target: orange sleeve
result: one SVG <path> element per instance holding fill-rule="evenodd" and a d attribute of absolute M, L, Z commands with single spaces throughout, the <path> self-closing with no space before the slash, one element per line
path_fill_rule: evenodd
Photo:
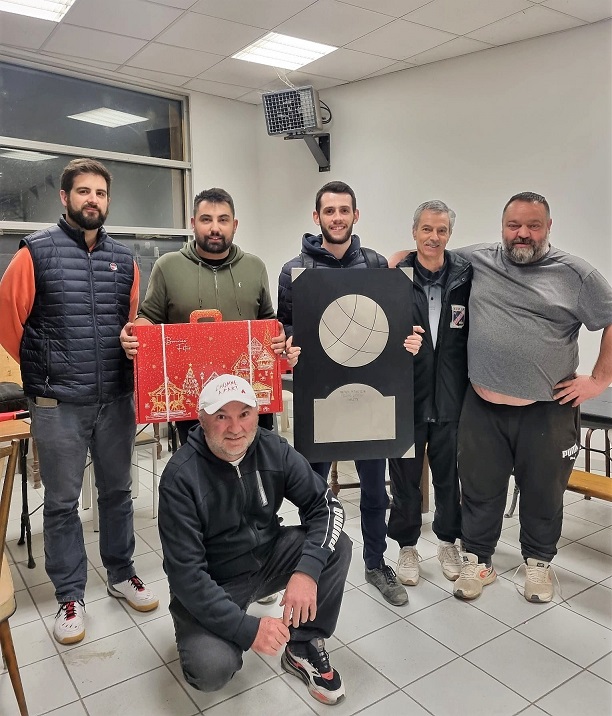
<path fill-rule="evenodd" d="M 134 260 L 134 278 L 132 288 L 130 294 L 130 304 L 129 321 L 132 322 L 135 320 L 137 313 L 139 302 L 139 293 L 140 277 L 139 268 Z"/>
<path fill-rule="evenodd" d="M 0 281 L 0 314 L 3 318 L 0 322 L 0 343 L 11 356 L 19 363 L 20 359 L 19 352 L 25 324 L 31 312 L 35 296 L 35 285 L 34 270 L 31 255 L 27 247 L 22 247 L 14 256 Z"/>

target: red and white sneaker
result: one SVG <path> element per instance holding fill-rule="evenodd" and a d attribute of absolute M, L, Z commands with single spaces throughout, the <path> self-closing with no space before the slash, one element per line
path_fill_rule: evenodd
<path fill-rule="evenodd" d="M 151 611 L 157 608 L 159 604 L 159 599 L 135 574 L 134 576 L 120 583 L 112 585 L 108 584 L 107 589 L 108 594 L 116 598 L 124 598 L 132 608 L 138 611 L 145 612 Z"/>
<path fill-rule="evenodd" d="M 284 670 L 302 679 L 306 684 L 311 695 L 320 702 L 329 705 L 334 705 L 345 698 L 345 689 L 341 678 L 337 671 L 330 665 L 328 654 L 325 649 L 325 644 L 323 638 L 316 638 L 306 642 L 289 641 L 281 657 L 281 665 Z"/>
<path fill-rule="evenodd" d="M 483 587 L 493 582 L 497 576 L 492 564 L 488 566 L 484 563 L 478 563 L 478 557 L 471 553 L 464 553 L 462 556 L 462 565 L 460 574 L 458 578 L 454 583 L 453 592 L 454 596 L 460 599 L 469 600 L 477 598 L 482 593 Z"/>
<path fill-rule="evenodd" d="M 71 644 L 80 642 L 85 637 L 85 607 L 84 603 L 81 599 L 80 601 L 71 601 L 60 603 L 58 611 L 56 615 L 53 631 L 54 638 L 61 644 Z"/>

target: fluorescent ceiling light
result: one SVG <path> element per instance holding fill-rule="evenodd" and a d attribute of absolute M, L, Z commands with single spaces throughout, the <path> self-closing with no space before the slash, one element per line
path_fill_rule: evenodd
<path fill-rule="evenodd" d="M 298 69 L 338 49 L 337 47 L 317 43 L 272 32 L 232 56 L 232 58 L 293 70 Z"/>
<path fill-rule="evenodd" d="M 76 0 L 0 0 L 0 11 L 1 11 L 58 22 L 63 18 Z"/>
<path fill-rule="evenodd" d="M 12 159 L 24 161 L 35 162 L 57 158 L 57 155 L 51 155 L 33 151 L 8 149 L 4 149 L 0 152 L 0 156 Z"/>
<path fill-rule="evenodd" d="M 76 120 L 113 128 L 132 124 L 147 121 L 148 118 L 135 115 L 107 108 L 102 107 L 96 109 L 68 116 L 68 117 Z"/>

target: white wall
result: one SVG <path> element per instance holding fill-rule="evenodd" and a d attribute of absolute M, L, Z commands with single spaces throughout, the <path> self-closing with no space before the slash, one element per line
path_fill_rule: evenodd
<path fill-rule="evenodd" d="M 612 282 L 611 202 L 612 182 L 611 21 L 588 26 L 327 90 L 321 95 L 334 112 L 331 126 L 331 173 L 322 173 L 303 142 L 267 137 L 260 107 L 256 123 L 262 235 L 257 251 L 268 264 L 273 293 L 281 264 L 299 252 L 301 233 L 315 230 L 311 217 L 315 193 L 327 180 L 342 179 L 355 188 L 362 217 L 357 229 L 364 242 L 385 254 L 413 245 L 410 228 L 413 209 L 423 201 L 440 197 L 458 212 L 453 242 L 457 245 L 499 240 L 501 208 L 513 193 L 528 190 L 542 193 L 549 199 L 554 222 L 551 239 L 558 247 L 585 257 Z M 581 339 L 581 370 L 590 371 L 598 351 L 599 337 L 584 330 Z"/>
<path fill-rule="evenodd" d="M 260 253 L 261 243 L 260 219 L 261 211 L 260 193 L 257 181 L 259 175 L 257 141 L 257 121 L 260 117 L 261 107 L 194 92 L 190 98 L 190 112 L 193 170 L 192 183 L 194 195 L 204 189 L 218 186 L 225 189 L 233 196 L 239 225 L 235 240 L 244 250 L 254 253 Z M 276 282 L 274 276 L 270 284 Z"/>

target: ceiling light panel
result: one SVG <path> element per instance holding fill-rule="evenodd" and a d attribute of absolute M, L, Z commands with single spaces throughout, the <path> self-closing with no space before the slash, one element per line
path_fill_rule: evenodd
<path fill-rule="evenodd" d="M 112 128 L 143 122 L 148 120 L 148 118 L 135 115 L 107 108 L 103 107 L 72 115 L 68 115 L 68 118 Z"/>
<path fill-rule="evenodd" d="M 291 70 L 296 70 L 334 51 L 337 47 L 317 43 L 272 32 L 232 56 L 233 59 L 238 59 Z"/>
<path fill-rule="evenodd" d="M 36 162 L 57 158 L 57 155 L 51 155 L 33 151 L 8 149 L 4 149 L 0 152 L 0 156 L 11 159 L 23 161 Z"/>
<path fill-rule="evenodd" d="M 58 22 L 63 18 L 76 0 L 0 0 L 0 11 L 6 12 Z"/>

